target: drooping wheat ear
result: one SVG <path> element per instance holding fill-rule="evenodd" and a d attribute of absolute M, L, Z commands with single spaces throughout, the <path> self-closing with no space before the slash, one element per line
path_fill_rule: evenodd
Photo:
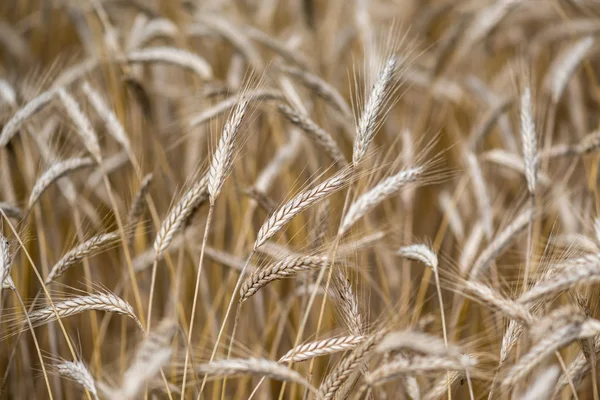
<path fill-rule="evenodd" d="M 245 26 L 244 33 L 254 40 L 278 54 L 285 60 L 295 65 L 304 70 L 310 70 L 310 63 L 304 55 L 298 51 L 291 51 L 288 45 L 277 40 L 267 34 L 256 28 L 251 26 Z"/>
<path fill-rule="evenodd" d="M 491 308 L 498 310 L 507 317 L 529 326 L 534 322 L 534 318 L 527 308 L 521 304 L 503 296 L 492 288 L 480 282 L 471 280 L 463 282 L 465 289 L 485 305 Z"/>
<path fill-rule="evenodd" d="M 452 345 L 448 345 L 439 337 L 422 332 L 409 330 L 397 331 L 388 333 L 376 347 L 376 352 L 381 353 L 396 352 L 404 350 L 430 355 L 434 355 L 446 357 L 453 357 L 458 360 L 461 355 L 460 349 L 456 346 Z"/>
<path fill-rule="evenodd" d="M 0 209 L 5 213 L 8 218 L 21 219 L 25 216 L 24 215 L 23 210 L 18 207 L 11 204 L 9 204 L 5 202 L 0 202 Z"/>
<path fill-rule="evenodd" d="M 591 36 L 587 36 L 580 39 L 572 45 L 566 47 L 555 59 L 552 64 L 544 82 L 545 88 L 550 94 L 553 103 L 558 103 L 564 90 L 573 74 L 584 59 L 594 43 L 594 38 Z"/>
<path fill-rule="evenodd" d="M 75 315 L 85 311 L 95 310 L 126 315 L 134 320 L 139 327 L 143 330 L 143 328 L 133 309 L 129 303 L 117 296 L 111 293 L 99 293 L 101 292 L 83 296 L 75 297 L 59 302 L 55 302 L 53 306 L 49 306 L 33 311 L 29 314 L 29 318 L 33 326 L 39 326 L 47 323 L 56 320 L 58 313 L 58 318 L 63 318 Z"/>
<path fill-rule="evenodd" d="M 240 289 L 240 302 L 244 302 L 255 294 L 260 289 L 273 281 L 285 278 L 301 272 L 321 268 L 328 258 L 323 256 L 302 256 L 298 257 L 292 256 L 283 259 L 253 273 L 248 277 Z"/>
<path fill-rule="evenodd" d="M 21 126 L 34 115 L 40 111 L 54 99 L 55 91 L 45 91 L 27 103 L 15 113 L 11 119 L 5 123 L 0 136 L 0 148 L 5 147 L 18 131 Z"/>
<path fill-rule="evenodd" d="M 399 357 L 394 360 L 387 363 L 376 369 L 365 377 L 365 381 L 372 386 L 382 384 L 398 378 L 406 374 L 419 374 L 444 371 L 467 371 L 477 364 L 477 360 L 473 357 L 467 356 L 463 356 L 458 359 L 440 356 L 414 356 L 410 358 Z"/>
<path fill-rule="evenodd" d="M 153 246 L 155 251 L 155 257 L 158 259 L 173 239 L 173 235 L 182 227 L 193 210 L 208 198 L 208 193 L 207 189 L 208 177 L 205 175 L 191 187 L 189 191 L 182 197 L 163 222 L 154 242 Z"/>
<path fill-rule="evenodd" d="M 31 192 L 28 203 L 28 208 L 30 210 L 44 192 L 52 183 L 68 174 L 87 167 L 94 165 L 94 161 L 88 157 L 84 157 L 82 158 L 73 158 L 58 162 L 47 169 L 36 181 Z"/>
<path fill-rule="evenodd" d="M 584 155 L 592 152 L 597 150 L 600 146 L 600 131 L 594 131 L 584 136 L 578 144 L 574 148 L 576 154 Z"/>
<path fill-rule="evenodd" d="M 119 232 L 115 232 L 105 233 L 97 235 L 89 239 L 70 250 L 53 266 L 45 280 L 45 285 L 49 284 L 60 276 L 72 266 L 80 262 L 87 257 L 96 254 L 120 238 Z"/>
<path fill-rule="evenodd" d="M 357 132 L 354 143 L 352 165 L 358 165 L 366 154 L 369 145 L 372 141 L 376 132 L 377 124 L 379 116 L 384 106 L 393 80 L 394 74 L 398 65 L 398 59 L 394 56 L 386 61 L 385 65 L 373 87 L 364 106 L 363 110 L 358 123 Z"/>
<path fill-rule="evenodd" d="M 299 373 L 288 368 L 274 361 L 264 359 L 252 358 L 247 359 L 227 359 L 219 360 L 204 364 L 199 365 L 195 367 L 196 372 L 200 374 L 205 374 L 209 376 L 228 376 L 242 374 L 250 374 L 264 376 L 278 380 L 296 383 L 308 388 L 311 392 L 316 393 L 316 389 L 303 377 Z"/>
<path fill-rule="evenodd" d="M 365 340 L 365 336 L 359 335 L 351 335 L 347 336 L 335 337 L 307 343 L 290 350 L 284 356 L 280 358 L 279 362 L 283 363 L 292 361 L 297 362 L 305 361 L 319 356 L 328 355 L 353 349 Z"/>
<path fill-rule="evenodd" d="M 144 211 L 144 199 L 148 192 L 153 178 L 153 174 L 149 173 L 143 177 L 138 190 L 132 200 L 127 216 L 127 224 L 132 225 L 138 222 Z"/>
<path fill-rule="evenodd" d="M 537 182 L 538 154 L 535 124 L 533 114 L 533 107 L 531 91 L 530 87 L 526 87 L 521 96 L 521 107 L 520 111 L 521 125 L 521 137 L 523 149 L 523 153 L 525 168 L 525 174 L 529 191 L 532 196 L 534 195 Z"/>
<path fill-rule="evenodd" d="M 106 125 L 107 131 L 117 142 L 123 146 L 128 154 L 131 150 L 131 144 L 123 126 L 113 111 L 109 107 L 102 97 L 99 92 L 94 89 L 88 82 L 84 82 L 81 87 L 88 100 L 98 115 L 103 120 Z"/>
<path fill-rule="evenodd" d="M 347 166 L 348 162 L 335 141 L 330 134 L 320 127 L 307 116 L 295 111 L 286 105 L 281 104 L 277 106 L 279 110 L 290 122 L 298 127 L 318 146 L 336 163 L 341 167 Z"/>
<path fill-rule="evenodd" d="M 384 179 L 371 189 L 360 196 L 350 206 L 342 222 L 337 234 L 341 237 L 360 219 L 383 201 L 398 191 L 403 187 L 418 180 L 425 170 L 424 167 L 418 166 L 405 169 L 396 174 Z"/>
<path fill-rule="evenodd" d="M 132 50 L 140 47 L 156 38 L 162 37 L 167 38 L 173 38 L 179 33 L 179 29 L 177 25 L 167 18 L 157 17 L 159 18 L 154 18 L 146 23 L 134 32 L 134 28 L 131 29 L 126 48 Z"/>
<path fill-rule="evenodd" d="M 521 396 L 521 400 L 534 400 L 542 398 L 552 398 L 552 393 L 554 389 L 554 386 L 560 373 L 560 368 L 557 366 L 553 366 L 548 368 L 537 376 L 534 382 L 530 384 L 525 393 Z"/>
<path fill-rule="evenodd" d="M 259 192 L 268 193 L 276 178 L 293 159 L 298 153 L 302 146 L 303 136 L 298 130 L 292 129 L 287 143 L 279 148 L 276 153 L 266 166 L 261 170 L 255 181 L 254 186 Z"/>
<path fill-rule="evenodd" d="M 464 375 L 464 371 L 452 371 L 448 374 L 444 374 L 442 378 L 440 378 L 432 385 L 430 390 L 421 398 L 424 400 L 438 400 L 444 396 L 447 393 L 448 387 L 452 388 Z"/>
<path fill-rule="evenodd" d="M 276 202 L 263 192 L 259 191 L 256 187 L 249 187 L 243 190 L 243 194 L 247 196 L 256 202 L 258 206 L 260 206 L 267 214 L 271 214 L 275 210 L 276 206 Z"/>
<path fill-rule="evenodd" d="M 477 277 L 486 269 L 490 262 L 500 255 L 517 237 L 527 226 L 533 214 L 533 209 L 527 209 L 516 217 L 513 222 L 502 231 L 496 235 L 493 241 L 487 246 L 474 263 L 469 275 L 469 279 L 473 279 Z"/>
<path fill-rule="evenodd" d="M 57 91 L 57 95 L 69 117 L 75 125 L 77 134 L 81 137 L 83 143 L 87 150 L 98 164 L 102 163 L 102 159 L 100 147 L 97 136 L 90 121 L 83 112 L 80 106 L 72 95 L 71 95 L 63 88 L 59 88 Z"/>
<path fill-rule="evenodd" d="M 499 0 L 481 9 L 474 18 L 464 34 L 464 40 L 462 44 L 462 51 L 465 55 L 470 51 L 472 51 L 473 46 L 479 42 L 491 32 L 504 17 L 515 7 L 518 1 L 514 0 Z"/>
<path fill-rule="evenodd" d="M 98 395 L 95 381 L 87 367 L 82 361 L 63 361 L 55 365 L 56 372 L 62 377 L 72 380 L 80 385 L 88 391 L 93 397 L 96 400 L 98 399 Z"/>
<path fill-rule="evenodd" d="M 220 139 L 214 154 L 212 160 L 208 173 L 208 182 L 207 184 L 210 204 L 214 205 L 216 199 L 232 166 L 233 162 L 235 147 L 241 124 L 248 108 L 249 102 L 248 98 L 242 97 L 237 104 L 225 125 Z"/>
<path fill-rule="evenodd" d="M 386 330 L 380 330 L 380 331 L 370 336 L 349 355 L 342 360 L 331 372 L 325 379 L 319 388 L 319 396 L 324 399 L 328 400 L 333 398 L 338 390 L 347 379 L 353 373 L 360 367 L 377 344 L 386 334 Z"/>
<path fill-rule="evenodd" d="M 549 295 L 554 295 L 558 292 L 565 290 L 581 283 L 590 284 L 594 284 L 600 282 L 600 253 L 590 254 L 578 258 L 567 260 L 564 263 L 554 266 L 551 274 L 540 281 L 518 299 L 518 303 L 527 304 L 540 299 Z"/>
<path fill-rule="evenodd" d="M 584 314 L 578 314 L 570 309 L 568 314 L 562 316 L 562 321 L 552 317 L 554 321 L 541 321 L 541 325 L 548 328 L 538 334 L 541 339 L 523 356 L 519 360 L 508 372 L 502 384 L 506 388 L 512 386 L 529 373 L 544 359 L 559 349 L 579 339 L 588 338 L 597 335 L 600 331 L 600 321 L 585 318 Z"/>
<path fill-rule="evenodd" d="M 12 265 L 12 257 L 10 249 L 10 244 L 7 238 L 0 234 L 0 287 L 3 288 L 12 287 L 12 280 L 10 280 L 10 273 Z"/>
<path fill-rule="evenodd" d="M 188 126 L 192 128 L 209 121 L 224 113 L 239 103 L 240 99 L 239 95 L 235 94 L 228 98 L 223 100 L 211 107 L 190 117 L 188 121 Z M 262 89 L 249 90 L 244 93 L 244 98 L 252 102 L 260 102 L 268 100 L 284 100 L 283 96 L 280 91 L 266 88 L 260 88 Z"/>
<path fill-rule="evenodd" d="M 424 264 L 432 269 L 432 270 L 437 271 L 438 267 L 438 260 L 437 256 L 433 250 L 426 245 L 422 244 L 415 244 L 400 248 L 396 253 L 398 255 L 405 258 L 422 262 Z"/>
<path fill-rule="evenodd" d="M 132 362 L 129 367 L 125 372 L 123 378 L 123 383 L 119 391 L 119 398 L 128 399 L 136 398 L 140 391 L 147 382 L 158 374 L 163 366 L 168 362 L 172 354 L 171 342 L 176 332 L 177 326 L 175 322 L 171 320 L 163 320 L 151 333 L 144 341 L 137 351 Z"/>
<path fill-rule="evenodd" d="M 0 99 L 11 107 L 17 107 L 17 96 L 15 91 L 11 84 L 5 79 L 0 79 Z"/>
<path fill-rule="evenodd" d="M 209 63 L 198 55 L 185 50 L 173 47 L 160 47 L 156 46 L 129 52 L 125 57 L 129 63 L 164 63 L 176 65 L 189 70 L 196 74 L 203 80 L 207 81 L 212 79 L 213 73 L 212 69 Z"/>
<path fill-rule="evenodd" d="M 345 187 L 348 182 L 348 170 L 342 170 L 342 171 L 313 188 L 302 192 L 280 207 L 264 222 L 259 231 L 255 242 L 254 249 L 256 250 L 274 235 L 298 214 L 311 206 Z"/>
<path fill-rule="evenodd" d="M 356 336 L 360 336 L 364 329 L 362 316 L 360 311 L 358 299 L 349 280 L 340 267 L 337 271 L 337 274 L 334 276 L 333 285 L 335 303 L 338 307 L 340 313 L 349 330 L 349 332 Z"/>
<path fill-rule="evenodd" d="M 477 202 L 485 233 L 488 240 L 491 239 L 493 231 L 493 216 L 490 198 L 486 183 L 479 163 L 475 154 L 467 150 L 465 152 L 465 158 L 474 189 L 476 202 Z"/>
<path fill-rule="evenodd" d="M 304 86 L 313 91 L 324 100 L 343 113 L 347 117 L 351 117 L 352 113 L 350 108 L 341 94 L 331 85 L 318 76 L 300 68 L 287 65 L 278 65 L 277 68 L 299 80 Z"/>

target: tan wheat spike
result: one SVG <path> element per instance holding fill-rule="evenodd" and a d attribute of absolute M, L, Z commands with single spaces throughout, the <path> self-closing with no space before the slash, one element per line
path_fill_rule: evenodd
<path fill-rule="evenodd" d="M 286 65 L 278 65 L 277 68 L 286 73 L 296 78 L 304 85 L 341 112 L 348 117 L 352 116 L 351 110 L 344 98 L 336 89 L 317 75 L 303 69 Z"/>
<path fill-rule="evenodd" d="M 179 32 L 179 28 L 175 23 L 168 19 L 158 17 L 160 18 L 154 18 L 143 25 L 135 34 L 131 32 L 126 46 L 127 50 L 132 50 L 137 49 L 148 43 L 156 38 L 164 37 L 165 38 L 174 38 Z"/>
<path fill-rule="evenodd" d="M 551 398 L 555 383 L 560 373 L 560 368 L 557 366 L 553 366 L 538 374 L 538 375 L 533 383 L 527 388 L 526 392 L 522 395 L 521 400 L 534 400 L 544 398 Z"/>
<path fill-rule="evenodd" d="M 317 390 L 303 377 L 299 373 L 288 368 L 274 361 L 264 359 L 252 358 L 247 359 L 229 359 L 219 360 L 204 364 L 199 365 L 195 367 L 196 372 L 200 374 L 205 374 L 209 376 L 228 376 L 242 374 L 250 374 L 269 377 L 273 379 L 297 383 L 305 387 L 315 394 Z"/>
<path fill-rule="evenodd" d="M 373 348 L 382 338 L 386 333 L 385 329 L 380 331 L 370 336 L 349 355 L 342 360 L 330 373 L 321 384 L 319 388 L 319 396 L 326 400 L 333 398 L 342 385 L 348 378 L 353 373 L 361 366 Z"/>
<path fill-rule="evenodd" d="M 0 288 L 12 287 L 12 280 L 10 280 L 10 273 L 12 265 L 12 256 L 10 248 L 10 244 L 7 238 L 0 234 Z"/>
<path fill-rule="evenodd" d="M 113 111 L 109 107 L 100 94 L 88 82 L 84 82 L 81 87 L 88 100 L 96 112 L 102 119 L 106 125 L 108 133 L 129 153 L 131 150 L 131 144 L 123 126 Z"/>
<path fill-rule="evenodd" d="M 59 302 L 55 302 L 53 306 L 49 306 L 33 311 L 29 314 L 29 318 L 33 326 L 38 326 L 55 320 L 58 313 L 58 318 L 63 318 L 71 316 L 87 311 L 102 311 L 126 315 L 134 320 L 139 327 L 143 330 L 141 323 L 135 314 L 131 305 L 124 300 L 111 293 L 95 293 L 83 296 L 75 297 Z"/>
<path fill-rule="evenodd" d="M 255 243 L 254 248 L 256 250 L 274 235 L 298 214 L 319 201 L 340 190 L 348 184 L 348 170 L 342 170 L 342 171 L 313 188 L 305 190 L 277 209 L 263 224 L 259 230 Z"/>
<path fill-rule="evenodd" d="M 0 148 L 5 147 L 19 130 L 24 123 L 50 103 L 55 95 L 55 91 L 45 91 L 40 94 L 31 100 L 18 110 L 9 121 L 4 124 L 2 131 L 0 134 Z"/>
<path fill-rule="evenodd" d="M 415 356 L 409 359 L 400 357 L 393 361 L 384 364 L 365 377 L 365 381 L 370 385 L 378 385 L 398 378 L 406 374 L 420 374 L 444 371 L 467 370 L 477 365 L 477 359 L 466 355 L 460 357 L 460 359 L 449 358 L 440 356 Z"/>
<path fill-rule="evenodd" d="M 192 211 L 208 198 L 208 193 L 207 189 L 208 177 L 204 176 L 191 187 L 170 212 L 163 222 L 154 242 L 155 257 L 159 258 L 171 242 L 175 233 L 182 227 Z"/>
<path fill-rule="evenodd" d="M 283 363 L 292 361 L 297 362 L 305 361 L 317 357 L 354 349 L 358 345 L 364 341 L 365 337 L 361 335 L 351 335 L 347 336 L 335 337 L 307 343 L 290 350 L 284 356 L 280 358 L 279 362 Z"/>
<path fill-rule="evenodd" d="M 102 159 L 100 147 L 97 136 L 90 121 L 83 112 L 80 106 L 74 98 L 63 88 L 59 88 L 57 91 L 57 96 L 62 103 L 67 114 L 75 125 L 77 134 L 81 137 L 84 145 L 87 150 L 98 164 L 102 163 Z"/>
<path fill-rule="evenodd" d="M 518 361 L 508 372 L 502 383 L 505 388 L 515 384 L 533 370 L 544 358 L 570 343 L 579 339 L 587 338 L 595 336 L 600 333 L 600 321 L 592 319 L 586 319 L 582 314 L 578 314 L 568 307 L 566 314 L 558 318 L 552 315 L 550 321 L 541 321 L 540 325 L 547 327 L 549 329 L 540 329 L 538 342 L 524 355 Z"/>
<path fill-rule="evenodd" d="M 521 108 L 520 112 L 521 126 L 521 136 L 525 169 L 525 176 L 527 181 L 528 189 L 531 195 L 534 195 L 537 182 L 538 156 L 536 129 L 534 119 L 531 89 L 526 86 L 521 96 Z"/>
<path fill-rule="evenodd" d="M 232 166 L 233 162 L 236 141 L 239 134 L 241 124 L 248 108 L 249 102 L 248 98 L 242 97 L 236 105 L 230 117 L 226 123 L 212 159 L 208 174 L 207 186 L 209 195 L 209 200 L 213 207 L 217 197 Z"/>
<path fill-rule="evenodd" d="M 487 246 L 474 263 L 469 275 L 470 279 L 478 277 L 489 264 L 493 260 L 505 250 L 527 226 L 533 214 L 533 209 L 527 209 L 516 217 L 509 226 L 495 236 L 494 240 Z"/>
<path fill-rule="evenodd" d="M 400 256 L 408 259 L 420 261 L 429 267 L 434 271 L 437 271 L 438 267 L 438 260 L 437 256 L 432 249 L 427 246 L 423 244 L 415 244 L 413 245 L 405 246 L 399 249 L 396 254 Z"/>
<path fill-rule="evenodd" d="M 163 366 L 168 362 L 172 355 L 171 341 L 175 335 L 177 326 L 174 321 L 168 319 L 161 322 L 157 328 L 153 329 L 151 333 L 144 341 L 137 351 L 132 362 L 124 374 L 123 379 L 123 383 L 119 391 L 119 398 L 128 399 L 132 399 L 136 397 L 142 389 L 145 383 L 158 374 Z"/>
<path fill-rule="evenodd" d="M 296 65 L 304 70 L 310 70 L 309 62 L 304 55 L 297 51 L 290 51 L 289 46 L 283 43 L 282 43 L 256 28 L 248 26 L 243 30 L 248 36 L 278 54 L 284 59 L 291 63 Z"/>
<path fill-rule="evenodd" d="M 84 157 L 82 158 L 72 158 L 58 162 L 48 168 L 36 181 L 32 189 L 28 202 L 28 209 L 31 209 L 33 206 L 48 187 L 54 182 L 68 174 L 87 167 L 94 165 L 94 161 L 88 157 Z"/>
<path fill-rule="evenodd" d="M 156 46 L 129 52 L 125 57 L 128 62 L 133 63 L 164 63 L 176 65 L 191 71 L 204 80 L 210 80 L 213 76 L 213 72 L 209 63 L 198 55 L 185 50 L 173 47 L 162 47 Z"/>
<path fill-rule="evenodd" d="M 419 166 L 405 169 L 381 181 L 374 187 L 360 196 L 350 205 L 346 214 L 340 225 L 338 232 L 339 237 L 343 235 L 360 219 L 375 207 L 406 185 L 417 181 L 424 171 L 424 167 Z"/>
<path fill-rule="evenodd" d="M 566 47 L 565 50 L 558 55 L 551 65 L 546 77 L 544 84 L 546 89 L 550 94 L 553 102 L 558 103 L 569 80 L 577 68 L 582 62 L 594 43 L 594 37 L 588 36 L 580 39 L 572 45 Z"/>
<path fill-rule="evenodd" d="M 211 120 L 222 114 L 239 103 L 239 95 L 233 95 L 230 97 L 223 100 L 209 108 L 197 114 L 192 115 L 188 120 L 188 125 L 190 128 L 195 127 Z M 283 95 L 278 91 L 271 89 L 260 88 L 262 89 L 258 89 L 250 90 L 244 93 L 244 97 L 249 101 L 254 102 L 261 102 L 267 100 L 283 100 Z"/>
<path fill-rule="evenodd" d="M 587 284 L 592 284 L 600 282 L 600 253 L 596 253 L 583 256 L 575 259 L 567 260 L 562 264 L 557 266 L 553 273 L 547 278 L 537 282 L 530 290 L 522 295 L 517 301 L 522 304 L 527 304 L 540 299 L 572 287 L 580 283 Z"/>
<path fill-rule="evenodd" d="M 363 159 L 366 154 L 369 145 L 372 141 L 376 132 L 376 128 L 379 116 L 383 111 L 382 109 L 385 103 L 390 87 L 392 83 L 394 74 L 398 65 L 398 59 L 395 57 L 391 57 L 386 62 L 382 70 L 367 99 L 358 123 L 357 132 L 354 143 L 352 164 L 357 165 Z"/>
<path fill-rule="evenodd" d="M 73 265 L 92 255 L 97 253 L 120 238 L 119 232 L 113 232 L 100 234 L 93 237 L 78 245 L 69 251 L 53 266 L 45 280 L 45 285 L 49 284 L 60 276 Z"/>
<path fill-rule="evenodd" d="M 86 365 L 80 361 L 62 361 L 55 366 L 56 372 L 61 376 L 69 379 L 77 383 L 87 390 L 92 395 L 94 400 L 98 400 L 98 394 L 95 381 Z"/>
<path fill-rule="evenodd" d="M 293 124 L 297 126 L 318 146 L 335 162 L 342 167 L 348 166 L 348 162 L 335 141 L 330 134 L 320 127 L 307 116 L 295 111 L 291 108 L 281 103 L 278 107 L 279 111 Z"/>
<path fill-rule="evenodd" d="M 246 280 L 240 289 L 240 302 L 244 302 L 255 294 L 260 289 L 273 281 L 285 278 L 300 272 L 312 270 L 320 268 L 328 261 L 327 257 L 321 256 L 304 256 L 296 257 L 292 256 L 270 265 L 251 274 Z"/>
<path fill-rule="evenodd" d="M 508 317 L 516 320 L 527 325 L 533 324 L 534 318 L 526 307 L 519 303 L 504 297 L 488 286 L 480 282 L 474 281 L 466 281 L 464 284 L 466 290 L 472 294 L 485 305 L 498 310 Z"/>
<path fill-rule="evenodd" d="M 127 220 L 128 224 L 135 224 L 139 219 L 144 211 L 144 199 L 148 192 L 153 178 L 153 174 L 149 173 L 142 178 L 139 188 L 132 200 L 127 216 Z"/>
<path fill-rule="evenodd" d="M 460 349 L 452 345 L 447 346 L 441 338 L 422 332 L 408 330 L 403 331 L 397 331 L 388 333 L 380 342 L 375 349 L 379 353 L 395 352 L 403 350 L 408 350 L 428 355 L 436 355 L 446 357 L 453 357 L 457 359 L 460 357 Z"/>
<path fill-rule="evenodd" d="M 333 286 L 337 308 L 348 328 L 350 333 L 356 336 L 360 336 L 364 329 L 362 316 L 360 312 L 358 299 L 349 280 L 341 269 L 338 269 L 333 281 Z"/>

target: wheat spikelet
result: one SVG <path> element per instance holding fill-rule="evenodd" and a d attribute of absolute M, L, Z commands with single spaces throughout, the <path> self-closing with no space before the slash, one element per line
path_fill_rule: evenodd
<path fill-rule="evenodd" d="M 100 164 L 102 160 L 100 146 L 95 132 L 90 121 L 81 109 L 80 105 L 77 102 L 64 88 L 59 88 L 56 93 L 58 98 L 62 103 L 68 115 L 76 126 L 76 132 L 81 138 L 88 152 L 93 156 L 95 161 Z"/>
<path fill-rule="evenodd" d="M 537 171 L 538 165 L 537 142 L 534 119 L 533 116 L 533 108 L 530 88 L 526 87 L 521 96 L 521 108 L 520 112 L 521 124 L 521 133 L 525 170 L 525 174 L 529 191 L 532 196 L 534 194 L 537 182 Z"/>
<path fill-rule="evenodd" d="M 58 162 L 48 168 L 36 181 L 31 191 L 28 203 L 28 208 L 30 210 L 47 188 L 54 182 L 68 174 L 87 167 L 94 165 L 94 161 L 88 157 L 81 158 L 73 158 Z"/>
<path fill-rule="evenodd" d="M 333 285 L 337 307 L 351 334 L 359 337 L 363 331 L 363 319 L 359 307 L 359 302 L 350 282 L 344 274 L 341 269 L 338 269 L 337 274 L 334 276 Z"/>
<path fill-rule="evenodd" d="M 568 260 L 562 265 L 557 265 L 551 276 L 538 282 L 527 292 L 522 295 L 518 300 L 519 303 L 526 304 L 567 289 L 580 283 L 591 284 L 600 282 L 600 253 L 585 255 L 576 259 Z"/>
<path fill-rule="evenodd" d="M 96 112 L 102 119 L 106 125 L 107 131 L 127 152 L 131 152 L 131 144 L 125 130 L 115 114 L 109 107 L 98 92 L 88 82 L 84 82 L 81 87 L 88 100 Z"/>
<path fill-rule="evenodd" d="M 31 100 L 18 110 L 9 121 L 4 124 L 2 131 L 0 134 L 0 148 L 5 147 L 19 130 L 24 123 L 50 103 L 55 95 L 55 91 L 45 91 L 40 94 Z"/>
<path fill-rule="evenodd" d="M 260 289 L 273 281 L 285 278 L 300 272 L 321 268 L 327 261 L 327 257 L 319 256 L 301 256 L 299 257 L 291 256 L 252 273 L 246 280 L 240 289 L 240 302 L 244 302 L 255 294 Z"/>
<path fill-rule="evenodd" d="M 138 222 L 144 211 L 144 199 L 148 192 L 153 178 L 153 174 L 149 173 L 142 178 L 139 188 L 132 200 L 127 216 L 127 223 L 132 225 Z"/>
<path fill-rule="evenodd" d="M 95 310 L 126 315 L 134 320 L 143 331 L 142 326 L 134 312 L 132 307 L 124 300 L 111 293 L 96 293 L 83 296 L 73 297 L 63 301 L 54 303 L 53 306 L 48 306 L 31 312 L 28 316 L 33 326 L 38 326 L 53 321 L 57 318 L 64 318 L 78 314 L 85 311 Z"/>
<path fill-rule="evenodd" d="M 305 190 L 277 209 L 263 224 L 259 230 L 254 246 L 255 251 L 256 250 L 288 223 L 293 218 L 298 214 L 319 201 L 340 190 L 347 184 L 348 172 L 344 170 L 311 189 Z"/>
<path fill-rule="evenodd" d="M 363 194 L 355 201 L 350 205 L 338 231 L 338 235 L 341 236 L 345 233 L 360 219 L 375 207 L 406 185 L 417 181 L 424 171 L 423 167 L 419 166 L 405 169 L 396 174 L 389 177 L 383 180 L 370 190 Z"/>
<path fill-rule="evenodd" d="M 53 266 L 44 282 L 47 285 L 55 280 L 71 267 L 85 258 L 97 253 L 120 238 L 119 232 L 113 232 L 97 235 L 89 239 L 70 250 Z"/>
<path fill-rule="evenodd" d="M 588 36 L 580 39 L 571 46 L 569 46 L 554 60 L 546 77 L 545 84 L 546 89 L 550 92 L 553 103 L 558 103 L 566 86 L 576 69 L 583 60 L 594 43 L 594 37 Z"/>
<path fill-rule="evenodd" d="M 133 63 L 164 63 L 176 65 L 191 71 L 204 80 L 209 80 L 213 77 L 213 72 L 209 63 L 198 55 L 185 50 L 173 47 L 159 47 L 157 46 L 129 52 L 125 57 L 128 62 Z"/>
<path fill-rule="evenodd" d="M 123 384 L 118 392 L 119 398 L 129 399 L 136 398 L 145 383 L 159 373 L 162 367 L 168 362 L 172 355 L 171 342 L 176 332 L 176 324 L 170 320 L 164 320 L 159 325 L 144 341 L 137 351 L 131 364 L 125 372 L 123 378 Z"/>
<path fill-rule="evenodd" d="M 249 99 L 242 97 L 237 104 L 233 111 L 224 128 L 220 139 L 214 154 L 212 160 L 208 173 L 208 177 L 207 186 L 211 205 L 214 205 L 216 198 L 220 192 L 227 175 L 232 167 L 236 140 L 238 136 L 241 124 L 249 104 Z"/>
<path fill-rule="evenodd" d="M 347 160 L 330 134 L 320 127 L 307 116 L 295 111 L 291 108 L 281 103 L 278 107 L 279 111 L 293 124 L 297 126 L 318 146 L 335 162 L 341 167 L 346 167 L 348 164 Z"/>
<path fill-rule="evenodd" d="M 358 123 L 357 132 L 354 143 L 352 164 L 357 165 L 363 159 L 366 154 L 369 145 L 372 141 L 376 132 L 377 121 L 380 114 L 385 103 L 394 74 L 398 64 L 396 57 L 391 57 L 385 63 L 380 75 L 374 85 L 365 104 Z"/>
<path fill-rule="evenodd" d="M 98 400 L 98 394 L 95 381 L 87 367 L 82 361 L 62 361 L 55 366 L 56 372 L 61 376 L 74 381 L 84 388 L 92 395 L 94 399 Z"/>
<path fill-rule="evenodd" d="M 351 335 L 347 336 L 335 337 L 307 343 L 296 347 L 287 352 L 284 356 L 280 358 L 279 362 L 283 363 L 292 361 L 293 362 L 299 362 L 304 361 L 321 356 L 354 349 L 358 345 L 364 341 L 365 337 L 361 335 Z"/>
<path fill-rule="evenodd" d="M 515 218 L 511 224 L 502 231 L 496 235 L 495 239 L 487 246 L 474 263 L 469 275 L 470 279 L 473 279 L 479 276 L 492 260 L 502 253 L 518 235 L 520 233 L 526 228 L 533 214 L 533 210 L 527 209 Z"/>
<path fill-rule="evenodd" d="M 204 364 L 199 365 L 195 367 L 196 373 L 205 374 L 211 376 L 228 376 L 240 374 L 250 374 L 268 377 L 274 379 L 284 381 L 297 383 L 305 387 L 315 394 L 316 390 L 307 380 L 298 373 L 274 361 L 264 359 L 252 358 L 247 359 L 231 359 L 219 360 Z"/>
<path fill-rule="evenodd" d="M 208 198 L 208 193 L 207 189 L 208 177 L 204 176 L 192 186 L 173 208 L 163 222 L 154 242 L 153 246 L 155 253 L 157 259 L 165 250 L 169 245 L 172 240 L 174 235 L 184 224 L 195 208 Z"/>

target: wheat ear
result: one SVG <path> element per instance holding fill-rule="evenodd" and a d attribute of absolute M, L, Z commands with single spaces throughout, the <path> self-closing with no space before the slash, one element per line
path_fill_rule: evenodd
<path fill-rule="evenodd" d="M 56 372 L 61 376 L 72 380 L 80 385 L 92 395 L 94 400 L 98 400 L 99 399 L 95 381 L 86 365 L 80 361 L 63 361 L 55 365 Z"/>
<path fill-rule="evenodd" d="M 321 356 L 354 349 L 358 345 L 364 341 L 365 337 L 361 335 L 352 335 L 348 336 L 335 337 L 307 343 L 296 347 L 292 349 L 279 359 L 280 363 L 289 362 L 299 362 L 304 361 Z"/>

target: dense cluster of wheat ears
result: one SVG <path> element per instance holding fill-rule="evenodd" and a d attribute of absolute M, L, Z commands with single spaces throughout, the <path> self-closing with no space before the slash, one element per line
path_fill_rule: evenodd
<path fill-rule="evenodd" d="M 600 1 L 584 0 L 2 0 L 0 8 L 0 399 L 472 399 L 600 399 L 597 364 L 600 340 Z"/>

